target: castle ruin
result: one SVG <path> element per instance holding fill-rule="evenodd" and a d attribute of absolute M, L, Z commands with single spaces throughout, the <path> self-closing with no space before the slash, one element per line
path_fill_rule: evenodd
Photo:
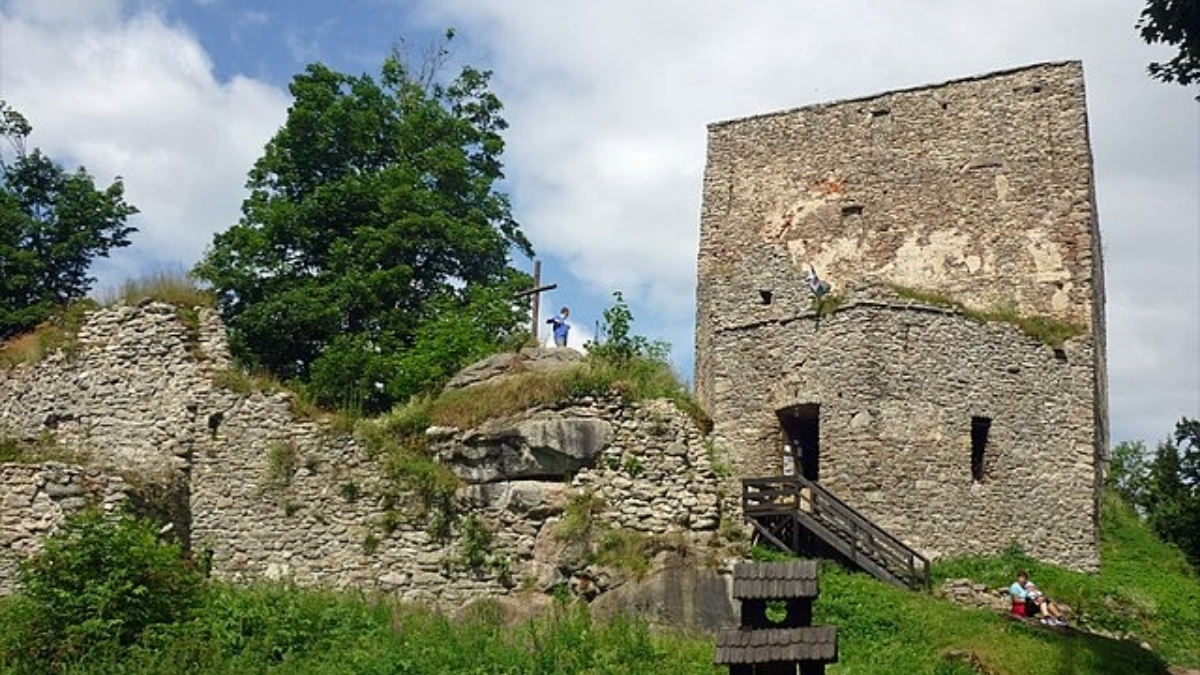
<path fill-rule="evenodd" d="M 710 124 L 698 263 L 696 391 L 715 423 L 715 434 L 743 476 L 776 475 L 790 469 L 821 485 L 929 558 L 1000 552 L 1015 543 L 1038 559 L 1088 571 L 1098 566 L 1098 501 L 1108 439 L 1103 272 L 1081 63 L 1042 64 L 929 86 Z M 818 299 L 805 276 L 813 272 L 833 288 Z"/>

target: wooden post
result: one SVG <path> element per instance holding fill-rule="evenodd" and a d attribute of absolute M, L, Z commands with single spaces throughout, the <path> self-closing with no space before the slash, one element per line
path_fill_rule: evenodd
<path fill-rule="evenodd" d="M 534 260 L 533 288 L 516 294 L 512 298 L 517 299 L 532 295 L 530 324 L 531 334 L 535 343 L 539 343 L 539 327 L 540 293 L 558 288 L 556 283 L 543 286 L 540 285 L 540 277 L 541 265 L 540 260 Z"/>
<path fill-rule="evenodd" d="M 539 335 L 539 325 L 540 293 L 535 291 L 532 296 L 531 325 L 531 333 L 534 339 L 535 343 L 540 344 Z M 540 280 L 541 264 L 540 260 L 534 259 L 533 286 L 536 290 L 540 285 Z"/>

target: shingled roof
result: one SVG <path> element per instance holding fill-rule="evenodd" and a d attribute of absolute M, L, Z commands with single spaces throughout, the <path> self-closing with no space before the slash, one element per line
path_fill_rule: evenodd
<path fill-rule="evenodd" d="M 818 595 L 818 567 L 816 561 L 806 560 L 796 560 L 783 562 L 763 563 L 739 563 L 734 566 L 733 597 L 740 600 L 751 599 L 772 599 L 813 598 Z"/>
<path fill-rule="evenodd" d="M 715 664 L 759 664 L 775 662 L 817 661 L 826 662 L 837 662 L 837 639 L 835 626 L 819 626 L 784 629 L 758 629 L 728 628 L 720 630 L 717 635 Z"/>

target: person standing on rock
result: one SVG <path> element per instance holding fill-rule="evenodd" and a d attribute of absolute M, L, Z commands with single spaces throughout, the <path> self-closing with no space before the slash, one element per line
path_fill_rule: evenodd
<path fill-rule="evenodd" d="M 547 320 L 547 323 L 553 324 L 553 332 L 555 345 L 558 347 L 566 347 L 570 327 L 567 321 L 570 314 L 570 309 L 564 305 L 558 315 Z"/>

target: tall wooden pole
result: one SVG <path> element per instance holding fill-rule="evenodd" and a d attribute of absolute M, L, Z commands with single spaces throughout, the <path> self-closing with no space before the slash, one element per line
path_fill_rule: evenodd
<path fill-rule="evenodd" d="M 540 345 L 539 328 L 540 293 L 534 292 L 532 298 L 531 333 L 534 339 L 534 343 Z M 534 259 L 533 286 L 536 289 L 540 287 L 540 278 L 541 264 L 540 260 Z"/>

